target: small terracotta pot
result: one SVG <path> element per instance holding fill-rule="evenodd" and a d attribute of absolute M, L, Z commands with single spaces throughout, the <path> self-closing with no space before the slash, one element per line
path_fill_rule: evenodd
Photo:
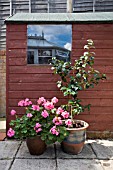
<path fill-rule="evenodd" d="M 43 154 L 46 149 L 46 145 L 44 141 L 42 141 L 40 136 L 35 136 L 37 137 L 30 137 L 26 139 L 26 143 L 29 151 L 31 155 L 39 155 Z"/>
<path fill-rule="evenodd" d="M 82 151 L 86 138 L 86 128 L 88 128 L 89 124 L 83 121 L 79 120 L 75 121 L 78 122 L 82 122 L 83 125 L 84 123 L 84 127 L 78 128 L 67 128 L 67 129 L 69 132 L 69 136 L 65 138 L 63 142 L 61 144 L 62 150 L 67 153 L 70 154 L 78 154 Z"/>

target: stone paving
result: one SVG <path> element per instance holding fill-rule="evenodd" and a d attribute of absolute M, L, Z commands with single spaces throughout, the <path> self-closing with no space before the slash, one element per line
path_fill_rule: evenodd
<path fill-rule="evenodd" d="M 113 140 L 87 140 L 83 150 L 80 154 L 76 155 L 71 155 L 64 153 L 61 149 L 60 144 L 51 145 L 47 147 L 47 149 L 45 153 L 39 156 L 33 156 L 29 154 L 25 141 L 15 141 L 9 140 L 5 141 L 1 141 L 0 144 L 0 170 L 51 170 L 113 170 Z"/>

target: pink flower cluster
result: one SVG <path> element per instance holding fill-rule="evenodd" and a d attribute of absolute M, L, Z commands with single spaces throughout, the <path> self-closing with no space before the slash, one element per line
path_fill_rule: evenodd
<path fill-rule="evenodd" d="M 41 124 L 40 123 L 36 123 L 35 127 L 34 128 L 34 129 L 36 132 L 37 133 L 41 131 L 42 131 Z"/>
<path fill-rule="evenodd" d="M 30 118 L 33 116 L 31 113 L 27 113 L 27 117 Z"/>
<path fill-rule="evenodd" d="M 27 98 L 24 100 L 22 100 L 18 102 L 18 106 L 27 106 L 32 105 L 32 102 Z"/>
<path fill-rule="evenodd" d="M 41 110 L 39 109 L 41 108 L 37 105 L 32 105 L 32 110 L 37 111 Z"/>
<path fill-rule="evenodd" d="M 54 104 L 51 102 L 48 101 L 44 103 L 44 105 L 45 109 L 50 110 L 52 110 L 54 108 Z"/>
<path fill-rule="evenodd" d="M 59 100 L 55 97 L 53 97 L 51 101 L 52 103 L 56 104 L 58 101 Z"/>
<path fill-rule="evenodd" d="M 56 126 L 53 126 L 50 130 L 51 133 L 56 135 L 57 137 L 59 134 L 59 130 L 57 130 Z"/>
<path fill-rule="evenodd" d="M 49 114 L 45 109 L 44 111 L 42 111 L 41 115 L 45 118 L 46 118 L 50 115 Z"/>
<path fill-rule="evenodd" d="M 67 119 L 69 116 L 69 112 L 65 111 L 63 111 L 62 114 L 61 114 L 64 119 Z"/>
<path fill-rule="evenodd" d="M 57 115 L 59 115 L 63 112 L 65 111 L 60 107 L 59 107 L 56 112 Z"/>
<path fill-rule="evenodd" d="M 16 114 L 16 111 L 15 110 L 11 110 L 10 114 L 12 115 L 12 116 Z"/>
<path fill-rule="evenodd" d="M 15 135 L 15 131 L 11 128 L 10 127 L 7 133 L 7 136 L 12 137 Z"/>
<path fill-rule="evenodd" d="M 61 117 L 56 117 L 53 119 L 53 123 L 56 125 L 62 125 L 62 122 Z"/>
<path fill-rule="evenodd" d="M 72 125 L 72 120 L 71 119 L 67 119 L 65 122 L 65 124 L 69 127 L 73 126 Z"/>
<path fill-rule="evenodd" d="M 46 101 L 47 100 L 43 97 L 40 97 L 37 101 L 37 102 L 39 105 L 45 103 Z"/>

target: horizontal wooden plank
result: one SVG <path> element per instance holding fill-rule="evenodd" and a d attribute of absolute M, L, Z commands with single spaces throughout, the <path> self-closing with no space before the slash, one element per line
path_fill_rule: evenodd
<path fill-rule="evenodd" d="M 18 74 L 18 77 L 17 74 L 9 74 L 9 82 L 16 83 L 22 82 L 25 83 L 31 83 L 46 82 L 56 82 L 61 79 L 60 78 L 58 75 L 55 75 L 51 73 L 52 74 Z"/>
<path fill-rule="evenodd" d="M 101 55 L 101 59 L 102 57 L 105 58 L 105 57 L 109 59 L 110 58 L 112 58 L 113 60 L 113 48 L 111 49 L 93 49 L 90 51 L 95 52 L 96 55 L 95 58 L 99 58 Z M 79 56 L 83 55 L 83 53 L 87 50 L 82 49 L 84 48 L 80 49 L 77 49 L 73 47 L 72 48 L 73 52 L 72 50 L 72 58 L 76 57 L 74 56 L 81 57 Z"/>
<path fill-rule="evenodd" d="M 19 58 L 23 56 L 24 57 L 28 56 L 27 55 L 27 52 L 26 48 L 24 49 L 9 49 L 8 52 L 8 57 L 12 57 L 16 58 L 20 57 Z"/>
<path fill-rule="evenodd" d="M 84 31 L 89 32 L 100 32 L 98 31 L 107 32 L 113 32 L 113 24 L 73 24 L 72 29 L 74 34 L 74 31 L 76 34 L 76 31 L 83 31 L 86 32 Z"/>
<path fill-rule="evenodd" d="M 9 82 L 16 83 L 22 82 L 25 83 L 29 83 L 33 82 L 31 83 L 46 82 L 57 82 L 59 79 L 60 81 L 60 79 L 59 75 L 54 75 L 53 73 L 49 74 L 18 74 L 18 76 L 17 76 L 16 72 L 15 74 L 9 74 Z M 113 82 L 113 75 L 111 74 L 106 74 L 107 80 L 104 81 L 106 82 Z"/>
<path fill-rule="evenodd" d="M 25 24 L 19 24 L 21 25 L 17 24 L 8 24 L 7 27 L 7 31 L 10 32 L 14 32 L 18 30 L 18 32 L 21 32 L 26 31 L 27 33 L 27 25 Z"/>
<path fill-rule="evenodd" d="M 98 107 L 96 106 L 101 107 L 99 106 L 104 107 L 106 106 L 107 107 L 111 107 L 112 106 L 113 108 L 113 99 L 80 99 L 82 100 L 82 104 L 84 105 L 89 104 L 91 104 L 91 106 L 94 106 Z M 22 100 L 22 98 L 20 99 L 9 99 L 9 105 L 10 107 L 17 106 L 19 100 Z M 67 99 L 59 99 L 59 101 L 57 105 L 60 106 L 62 104 L 66 104 L 67 103 Z M 35 99 L 31 99 L 35 104 L 37 100 Z"/>
<path fill-rule="evenodd" d="M 89 121 L 90 125 L 88 128 L 88 131 L 102 131 L 102 132 L 106 131 L 113 132 L 113 126 L 112 125 L 113 123 L 102 123 L 104 122 L 90 123 Z"/>
<path fill-rule="evenodd" d="M 9 71 L 11 73 L 25 73 L 23 74 L 28 73 L 42 73 L 43 74 L 48 73 L 52 73 L 51 66 L 49 65 L 28 65 L 26 66 L 10 66 Z"/>
<path fill-rule="evenodd" d="M 97 39 L 95 40 L 90 37 L 90 39 L 92 39 L 94 43 L 95 48 L 98 49 L 102 49 L 100 50 L 107 49 L 113 49 L 113 39 L 111 40 L 106 40 L 102 39 L 104 40 L 99 40 Z M 83 40 L 83 38 L 80 40 L 76 40 L 76 36 L 75 35 L 75 40 L 72 41 L 72 45 L 73 49 L 83 49 L 85 44 L 87 44 L 87 41 L 85 41 L 89 38 L 86 39 L 84 38 Z M 93 52 L 93 49 L 92 50 Z"/>
<path fill-rule="evenodd" d="M 49 84 L 48 82 L 44 83 L 38 82 L 40 83 L 25 83 L 22 82 L 18 83 L 9 83 L 9 90 L 12 91 L 17 91 L 15 90 L 19 91 L 23 90 L 22 91 L 26 90 L 27 92 L 28 90 L 32 91 L 30 90 L 35 91 L 41 91 L 39 90 L 44 91 L 42 90 L 47 91 L 45 90 L 50 91 L 58 91 L 58 89 L 56 83 L 50 82 Z M 103 82 L 99 82 L 101 83 L 96 86 L 95 84 L 95 87 L 90 89 L 92 91 L 93 89 L 93 91 L 97 90 L 101 90 L 101 89 L 106 91 L 113 90 L 113 83 Z"/>
<path fill-rule="evenodd" d="M 95 58 L 95 60 L 94 60 L 94 68 L 95 66 L 113 66 L 113 59 L 110 58 L 110 59 L 108 58 L 109 59 Z M 76 59 L 77 60 L 79 57 L 76 57 L 71 60 L 72 63 L 74 63 Z M 106 57 L 107 58 L 107 57 Z"/>
<path fill-rule="evenodd" d="M 17 99 L 17 101 L 23 99 L 27 98 L 34 99 L 38 99 L 39 97 L 43 97 L 51 99 L 52 97 L 56 96 L 58 98 L 62 98 L 63 100 L 64 97 L 62 93 L 63 92 L 57 91 L 9 91 L 8 95 L 9 93 L 9 99 L 15 99 L 13 100 Z"/>
<path fill-rule="evenodd" d="M 8 42 L 10 42 L 8 45 L 8 49 L 27 49 L 27 40 L 10 40 L 12 41 L 8 40 Z"/>
<path fill-rule="evenodd" d="M 113 40 L 113 34 L 110 32 L 109 31 L 106 35 L 106 32 L 100 30 L 98 31 L 94 32 L 96 31 L 92 32 L 94 31 L 90 32 L 88 32 L 76 31 L 76 33 L 73 32 L 73 40 L 84 40 L 91 39 L 95 42 L 97 40 L 101 41 L 99 40 L 106 40 L 104 41 L 109 40 L 107 41 L 112 40 Z"/>
<path fill-rule="evenodd" d="M 9 58 L 9 66 L 12 66 L 10 65 L 15 66 L 22 66 L 27 64 L 27 58 L 23 57 L 24 58 Z"/>
<path fill-rule="evenodd" d="M 16 32 L 9 32 L 8 38 L 10 41 L 13 40 L 26 40 L 27 38 L 27 32 L 26 31 L 22 32 L 18 32 L 14 31 Z"/>

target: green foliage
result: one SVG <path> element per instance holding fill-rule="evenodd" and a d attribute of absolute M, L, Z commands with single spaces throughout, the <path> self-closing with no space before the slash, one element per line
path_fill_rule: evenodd
<path fill-rule="evenodd" d="M 82 112 L 87 108 L 89 111 L 90 109 L 90 104 L 84 106 L 81 104 L 81 100 L 78 97 L 78 95 L 81 90 L 85 90 L 91 88 L 92 88 L 100 82 L 100 80 L 106 79 L 106 75 L 101 73 L 93 68 L 94 63 L 94 59 L 95 53 L 90 50 L 93 48 L 95 48 L 92 40 L 87 40 L 87 45 L 84 46 L 84 49 L 86 49 L 86 52 L 84 52 L 83 56 L 81 56 L 77 61 L 76 59 L 73 65 L 69 62 L 66 62 L 58 60 L 55 58 L 52 59 L 52 70 L 54 70 L 54 74 L 58 74 L 61 78 L 61 81 L 58 81 L 57 84 L 58 88 L 62 91 L 64 96 L 68 96 L 69 99 L 67 104 L 67 108 L 68 110 L 71 105 L 72 115 L 78 114 Z"/>

